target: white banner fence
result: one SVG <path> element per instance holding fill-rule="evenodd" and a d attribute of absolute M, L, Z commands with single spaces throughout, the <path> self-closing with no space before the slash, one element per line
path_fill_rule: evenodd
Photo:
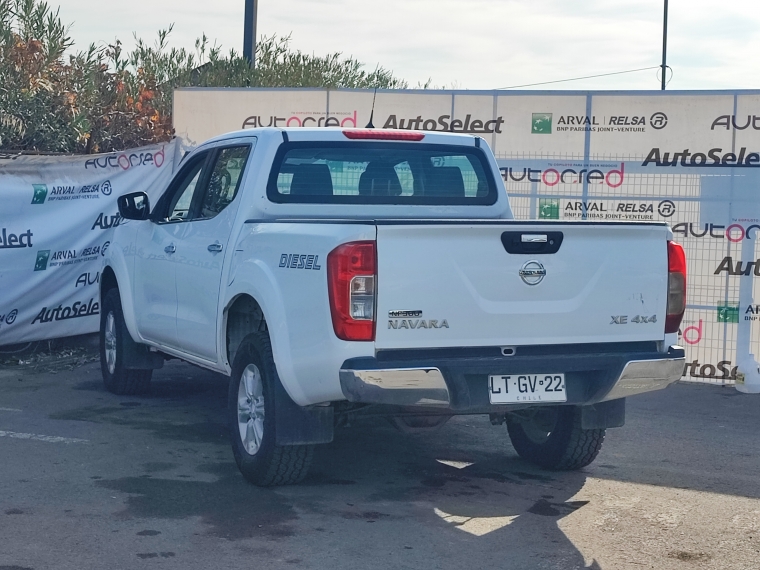
<path fill-rule="evenodd" d="M 0 346 L 5 345 L 96 332 L 99 327 L 99 282 L 102 256 L 110 245 L 113 228 L 124 222 L 118 215 L 116 197 L 134 191 L 146 191 L 153 199 L 158 197 L 171 176 L 180 144 L 174 141 L 166 144 L 101 155 L 61 156 L 0 155 Z"/>

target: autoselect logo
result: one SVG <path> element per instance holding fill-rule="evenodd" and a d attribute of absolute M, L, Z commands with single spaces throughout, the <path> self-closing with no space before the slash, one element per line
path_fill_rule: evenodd
<path fill-rule="evenodd" d="M 713 274 L 715 275 L 719 275 L 723 273 L 734 276 L 748 276 L 752 275 L 760 277 L 760 260 L 746 262 L 740 261 L 734 261 L 732 256 L 725 256 Z"/>
<path fill-rule="evenodd" d="M 556 132 L 597 132 L 640 133 L 647 132 L 647 126 L 659 131 L 668 125 L 667 115 L 662 112 L 656 112 L 648 118 L 643 115 L 585 115 L 559 115 L 555 127 Z M 553 113 L 532 113 L 531 134 L 548 134 L 552 132 Z"/>
<path fill-rule="evenodd" d="M 618 188 L 624 183 L 625 169 L 624 163 L 611 165 L 570 163 L 549 163 L 549 168 L 544 170 L 540 169 L 504 167 L 500 168 L 504 182 L 541 182 L 550 188 L 559 184 L 582 184 L 583 182 L 605 184 L 611 188 Z"/>
<path fill-rule="evenodd" d="M 699 360 L 694 359 L 691 363 L 686 363 L 683 375 L 695 378 L 726 379 L 736 379 L 737 367 L 732 365 L 731 361 L 727 360 L 720 361 L 715 365 L 709 364 L 701 365 Z"/>
<path fill-rule="evenodd" d="M 162 167 L 165 161 L 165 153 L 163 145 L 160 150 L 155 152 L 150 152 L 146 151 L 137 153 L 114 153 L 86 160 L 84 164 L 85 169 L 115 169 L 128 170 L 135 167 L 144 166 Z"/>
<path fill-rule="evenodd" d="M 60 304 L 56 307 L 50 309 L 46 306 L 41 309 L 34 318 L 31 323 L 33 325 L 65 320 L 90 316 L 99 314 L 99 304 L 94 298 L 90 298 L 89 301 L 82 302 L 78 301 L 69 306 Z"/>
<path fill-rule="evenodd" d="M 49 188 L 45 185 L 33 185 L 34 191 L 32 204 L 40 204 L 45 202 L 46 198 L 48 202 L 59 201 L 88 200 L 86 199 L 99 199 L 101 195 L 110 196 L 112 192 L 112 186 L 110 180 L 103 181 L 105 182 L 78 186 L 76 185 L 54 185 Z"/>
<path fill-rule="evenodd" d="M 505 121 L 501 115 L 495 119 L 483 119 L 473 118 L 472 114 L 468 114 L 462 119 L 455 119 L 449 114 L 441 115 L 436 118 L 427 118 L 419 115 L 415 118 L 398 118 L 396 114 L 388 116 L 382 128 L 464 133 L 475 134 L 481 134 L 502 133 L 501 127 Z"/>
<path fill-rule="evenodd" d="M 10 232 L 4 227 L 0 232 L 0 249 L 6 249 L 25 248 L 33 246 L 32 241 L 33 234 L 30 228 L 23 233 L 17 234 Z"/>
<path fill-rule="evenodd" d="M 660 167 L 673 167 L 677 166 L 692 167 L 760 167 L 760 152 L 747 152 L 747 147 L 742 147 L 738 153 L 730 152 L 723 153 L 723 149 L 717 147 L 711 149 L 705 153 L 701 152 L 691 153 L 689 148 L 676 152 L 661 152 L 660 148 L 655 147 L 651 149 L 641 166 L 653 165 Z"/>
<path fill-rule="evenodd" d="M 120 225 L 123 219 L 118 213 L 110 216 L 106 214 L 101 212 L 91 227 L 91 231 L 97 229 L 103 230 L 107 229 L 114 228 Z"/>

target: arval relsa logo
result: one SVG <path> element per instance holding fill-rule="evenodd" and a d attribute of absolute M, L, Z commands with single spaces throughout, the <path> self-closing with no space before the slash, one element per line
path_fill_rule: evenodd
<path fill-rule="evenodd" d="M 531 134 L 551 134 L 552 130 L 552 113 L 532 113 L 531 126 Z"/>

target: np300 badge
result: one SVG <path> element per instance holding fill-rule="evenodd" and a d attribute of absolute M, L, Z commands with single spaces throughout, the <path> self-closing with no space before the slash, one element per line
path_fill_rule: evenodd
<path fill-rule="evenodd" d="M 524 282 L 529 285 L 537 285 L 543 280 L 546 275 L 546 271 L 544 267 L 539 261 L 531 260 L 524 264 L 519 271 L 519 275 Z"/>

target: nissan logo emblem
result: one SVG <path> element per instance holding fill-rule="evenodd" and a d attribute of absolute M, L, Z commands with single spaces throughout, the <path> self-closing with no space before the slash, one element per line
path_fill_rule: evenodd
<path fill-rule="evenodd" d="M 546 271 L 543 265 L 539 262 L 535 260 L 531 260 L 524 264 L 519 271 L 519 274 L 522 280 L 528 285 L 537 285 L 543 280 L 546 275 Z"/>

